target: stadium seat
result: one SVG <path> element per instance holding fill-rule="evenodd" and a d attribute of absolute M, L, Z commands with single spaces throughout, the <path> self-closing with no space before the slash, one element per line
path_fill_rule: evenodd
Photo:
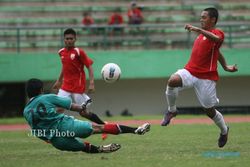
<path fill-rule="evenodd" d="M 215 0 L 208 1 L 202 0 L 182 0 L 172 1 L 168 0 L 154 1 L 148 0 L 138 1 L 139 5 L 143 6 L 142 10 L 145 18 L 143 25 L 146 25 L 138 31 L 129 27 L 124 29 L 124 33 L 122 39 L 108 38 L 108 31 L 102 28 L 91 30 L 79 27 L 81 25 L 82 13 L 86 11 L 90 12 L 95 21 L 95 25 L 107 25 L 108 18 L 117 7 L 121 9 L 125 22 L 126 27 L 128 20 L 126 13 L 130 3 L 126 0 L 74 0 L 70 1 L 62 0 L 42 0 L 38 2 L 35 0 L 24 1 L 20 0 L 7 1 L 9 0 L 1 0 L 0 5 L 0 22 L 1 26 L 23 27 L 19 31 L 16 29 L 1 29 L 0 36 L 7 42 L 1 43 L 1 47 L 17 47 L 12 44 L 17 42 L 16 38 L 18 33 L 20 34 L 21 47 L 27 48 L 31 46 L 35 49 L 50 47 L 58 47 L 57 43 L 61 45 L 60 41 L 62 32 L 66 27 L 76 27 L 80 38 L 79 43 L 83 46 L 91 49 L 112 47 L 114 43 L 122 41 L 124 47 L 129 49 L 129 46 L 140 46 L 145 47 L 148 43 L 162 45 L 165 43 L 166 48 L 170 45 L 184 43 L 180 40 L 187 40 L 187 35 L 182 26 L 172 27 L 169 25 L 183 25 L 187 23 L 192 23 L 197 24 L 199 21 L 199 15 L 201 10 L 209 6 L 214 6 L 220 9 L 220 23 L 244 23 L 248 24 L 250 20 L 250 2 L 246 0 L 239 0 L 236 2 L 232 0 L 223 0 L 219 1 Z M 249 41 L 243 36 L 232 36 L 234 43 L 243 43 Z M 240 32 L 241 30 L 234 27 L 230 30 L 224 27 L 227 34 L 232 32 L 230 31 Z M 25 42 L 25 40 L 32 40 L 37 44 Z M 35 28 L 31 29 L 25 27 L 46 27 L 39 29 Z M 52 26 L 59 26 L 60 28 L 54 30 Z M 50 41 L 42 44 L 38 41 Z M 250 30 L 243 30 L 244 33 L 248 33 Z M 161 26 L 162 24 L 167 25 L 167 28 Z M 132 39 L 131 35 L 137 38 Z M 150 25 L 160 25 L 156 27 Z"/>

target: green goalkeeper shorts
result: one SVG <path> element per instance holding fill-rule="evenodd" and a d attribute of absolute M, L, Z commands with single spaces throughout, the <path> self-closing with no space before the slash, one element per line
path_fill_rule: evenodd
<path fill-rule="evenodd" d="M 93 131 L 92 125 L 90 122 L 86 121 L 79 120 L 72 118 L 74 117 L 65 116 L 61 122 L 60 123 L 57 130 L 55 131 L 54 136 L 50 141 L 53 146 L 60 150 L 69 151 L 80 151 L 84 150 L 85 145 L 83 141 L 80 139 L 78 138 L 85 138 L 91 135 Z"/>

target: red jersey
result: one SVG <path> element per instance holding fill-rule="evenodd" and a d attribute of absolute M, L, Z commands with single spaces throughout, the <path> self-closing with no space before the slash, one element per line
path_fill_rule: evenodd
<path fill-rule="evenodd" d="M 109 22 L 110 25 L 117 24 L 115 25 L 122 24 L 123 24 L 123 17 L 119 14 L 114 13 L 114 14 L 111 15 Z"/>
<path fill-rule="evenodd" d="M 220 42 L 215 42 L 209 39 L 202 34 L 199 35 L 194 42 L 190 59 L 188 63 L 186 64 L 185 69 L 187 69 L 190 73 L 198 78 L 203 79 L 207 79 L 217 81 L 219 78 L 217 68 L 217 62 L 219 54 L 219 49 L 224 39 L 224 32 L 218 29 L 214 29 L 209 32 L 211 32 L 216 35 L 221 39 Z"/>
<path fill-rule="evenodd" d="M 84 66 L 88 67 L 93 64 L 93 62 L 86 54 L 83 50 L 75 47 L 76 48 L 70 48 L 69 50 L 65 48 L 63 48 L 58 52 L 61 59 L 62 64 L 63 80 L 62 86 L 61 89 L 73 93 L 85 93 L 86 77 L 84 70 Z"/>
<path fill-rule="evenodd" d="M 86 17 L 82 19 L 82 24 L 87 26 L 90 25 L 94 24 L 94 20 L 90 17 Z"/>
<path fill-rule="evenodd" d="M 130 17 L 137 17 L 142 18 L 143 17 L 142 14 L 141 10 L 137 8 L 129 10 L 127 14 L 129 18 Z"/>

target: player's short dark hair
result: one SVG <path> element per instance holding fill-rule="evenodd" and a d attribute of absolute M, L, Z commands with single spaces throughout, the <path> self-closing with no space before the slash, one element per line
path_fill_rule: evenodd
<path fill-rule="evenodd" d="M 76 36 L 76 31 L 74 29 L 70 28 L 66 29 L 64 32 L 64 36 L 68 34 L 72 34 L 72 35 Z"/>
<path fill-rule="evenodd" d="M 213 7 L 208 7 L 210 8 L 205 8 L 204 11 L 207 11 L 210 18 L 215 18 L 216 19 L 215 22 L 216 25 L 219 15 L 218 10 L 217 9 Z"/>
<path fill-rule="evenodd" d="M 41 80 L 34 78 L 30 79 L 29 79 L 26 84 L 26 92 L 29 98 L 35 97 L 36 96 L 40 94 L 41 94 L 41 90 L 43 89 L 43 82 Z"/>

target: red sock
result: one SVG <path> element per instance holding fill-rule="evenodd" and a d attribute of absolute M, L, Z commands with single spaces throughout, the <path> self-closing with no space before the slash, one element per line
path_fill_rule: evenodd
<path fill-rule="evenodd" d="M 120 131 L 117 124 L 105 124 L 104 127 L 104 133 L 112 134 L 116 135 L 120 133 Z"/>

